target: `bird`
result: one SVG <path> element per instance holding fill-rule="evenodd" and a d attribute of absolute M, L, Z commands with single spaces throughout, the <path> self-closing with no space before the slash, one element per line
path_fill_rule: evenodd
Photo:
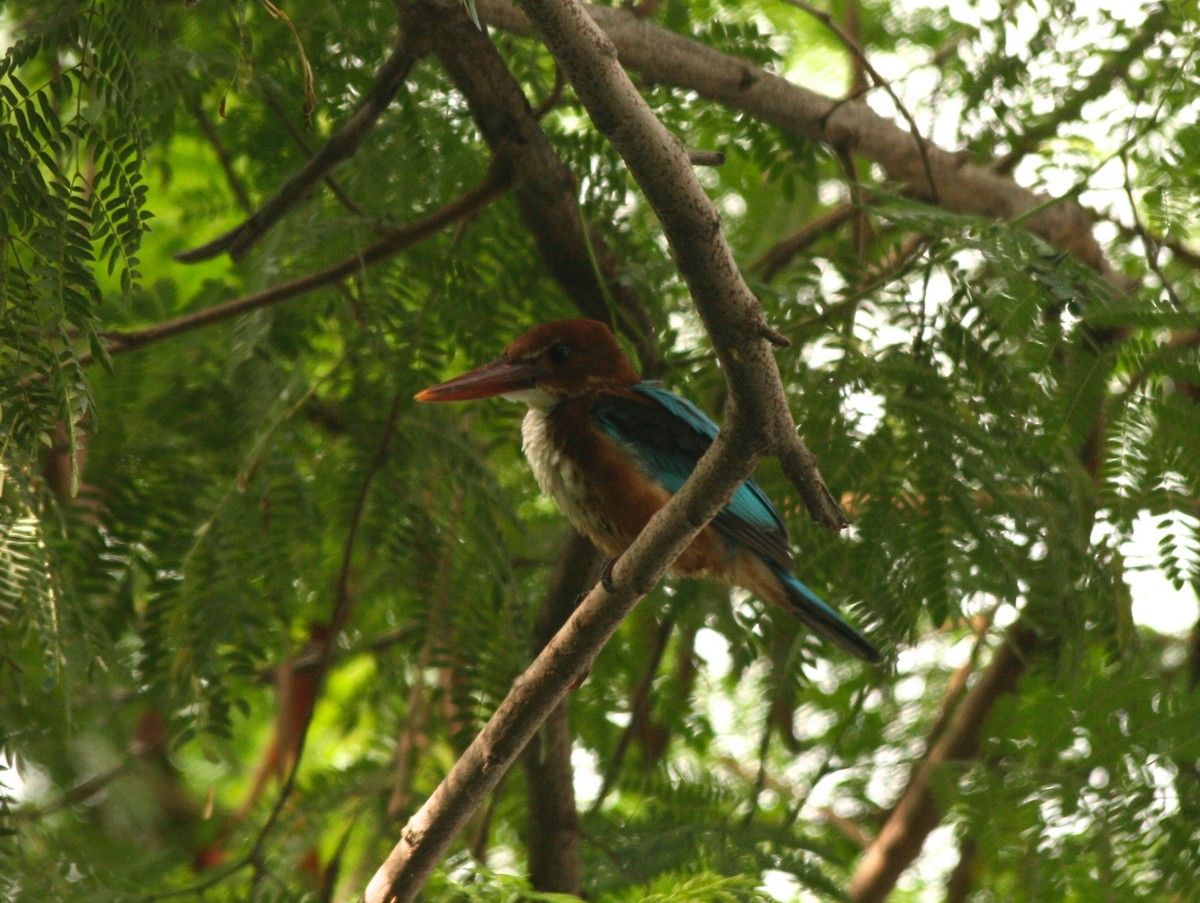
<path fill-rule="evenodd" d="M 495 360 L 417 393 L 418 402 L 455 402 L 498 397 L 528 405 L 522 425 L 523 449 L 542 492 L 551 498 L 570 522 L 613 560 L 626 550 L 650 519 L 683 484 L 716 436 L 719 428 L 700 408 L 654 381 L 643 381 L 605 322 L 589 319 L 568 319 L 537 325 L 511 342 Z M 680 577 L 706 577 L 743 589 L 790 612 L 820 637 L 865 662 L 880 663 L 881 651 L 797 577 L 785 523 L 762 489 L 751 479 L 739 485 L 728 502 L 680 555 L 671 570 Z"/>

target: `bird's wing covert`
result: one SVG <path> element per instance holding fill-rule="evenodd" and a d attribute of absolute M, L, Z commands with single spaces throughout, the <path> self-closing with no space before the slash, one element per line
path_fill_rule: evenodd
<path fill-rule="evenodd" d="M 634 394 L 603 394 L 592 406 L 591 413 L 598 427 L 628 451 L 648 474 L 673 493 L 681 487 L 717 434 L 718 427 L 694 404 L 654 383 L 643 382 L 632 387 Z M 785 526 L 778 512 L 754 480 L 748 480 L 737 489 L 730 502 L 713 518 L 713 525 L 730 538 L 740 541 L 768 560 L 789 568 L 793 565 Z"/>

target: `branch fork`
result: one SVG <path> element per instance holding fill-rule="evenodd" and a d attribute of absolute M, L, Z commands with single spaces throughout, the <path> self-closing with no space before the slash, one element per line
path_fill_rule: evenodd
<path fill-rule="evenodd" d="M 751 472 L 764 451 L 786 452 L 789 477 L 801 479 L 800 490 L 815 520 L 836 530 L 846 521 L 816 470 L 815 458 L 797 437 L 771 347 L 760 306 L 743 279 L 720 229 L 720 217 L 697 180 L 686 148 L 654 116 L 620 65 L 615 46 L 576 0 L 525 0 L 524 9 L 598 126 L 612 141 L 658 215 L 727 376 L 733 401 L 726 423 L 685 484 L 656 515 L 612 569 L 610 589 L 597 583 L 524 673 L 515 680 L 509 694 L 424 806 L 411 818 L 398 843 L 367 886 L 366 903 L 413 901 L 460 829 L 497 784 L 547 716 L 563 700 L 572 682 L 583 674 L 629 612 Z"/>

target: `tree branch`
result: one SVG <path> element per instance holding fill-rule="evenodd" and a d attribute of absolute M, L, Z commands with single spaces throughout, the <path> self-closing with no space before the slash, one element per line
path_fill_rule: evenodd
<path fill-rule="evenodd" d="M 655 118 L 618 62 L 616 50 L 576 0 L 526 0 L 525 7 L 598 128 L 611 140 L 658 215 L 727 375 L 731 401 L 724 426 L 685 484 L 656 515 L 615 565 L 610 589 L 595 587 L 560 631 L 513 686 L 505 700 L 422 809 L 407 823 L 397 844 L 366 890 L 367 903 L 413 900 L 461 827 L 495 786 L 538 727 L 589 665 L 629 612 L 751 472 L 760 455 L 769 448 L 786 449 L 785 469 L 810 481 L 800 488 L 815 518 L 837 526 L 845 521 L 815 468 L 815 459 L 796 437 L 777 368 L 764 335 L 767 328 L 756 299 L 744 283 L 720 228 L 718 215 L 697 180 L 684 146 Z"/>
<path fill-rule="evenodd" d="M 931 198 L 924 157 L 915 138 L 859 101 L 845 102 L 802 88 L 748 61 L 721 52 L 642 20 L 625 9 L 591 5 L 585 8 L 615 46 L 622 63 L 651 82 L 684 88 L 795 135 L 849 149 L 881 165 L 891 180 L 907 187 L 916 197 Z M 1037 209 L 1023 226 L 1106 276 L 1112 270 L 1091 231 L 1088 219 L 1076 203 L 1064 200 L 1037 210 L 1049 199 L 1019 186 L 1010 179 L 968 161 L 964 156 L 927 143 L 927 160 L 936 180 L 939 204 L 947 210 L 1008 221 Z M 529 35 L 533 31 L 525 14 L 505 0 L 476 0 L 479 13 L 484 22 L 517 34 Z"/>
<path fill-rule="evenodd" d="M 314 153 L 303 133 L 291 120 L 286 110 L 271 90 L 267 89 L 263 95 L 264 101 L 299 148 L 311 159 Z M 368 217 L 368 213 L 352 199 L 348 195 L 335 178 L 328 174 L 323 177 L 324 183 L 348 212 L 355 216 L 364 218 Z"/>
<path fill-rule="evenodd" d="M 664 368 L 656 337 L 656 330 L 640 294 L 599 229 L 584 220 L 577 195 L 578 181 L 557 155 L 521 89 L 489 38 L 458 14 L 458 4 L 427 2 L 401 7 L 402 24 L 430 46 L 468 102 L 472 115 L 494 153 L 507 146 L 514 175 L 513 195 L 547 270 L 583 315 L 609 323 L 633 342 L 645 376 L 653 378 L 661 375 Z"/>
<path fill-rule="evenodd" d="M 1166 235 L 1150 233 L 1149 237 L 1156 245 L 1169 249 L 1178 261 L 1192 268 L 1200 269 L 1200 252 L 1190 248 L 1180 240 Z M 1140 239 L 1142 233 L 1136 228 L 1126 223 L 1110 212 L 1088 209 L 1088 216 L 1093 221 L 1102 221 L 1114 225 L 1124 238 Z"/>
<path fill-rule="evenodd" d="M 572 741 L 568 698 L 564 698 L 553 710 L 538 735 L 526 750 L 523 759 L 526 772 L 529 807 L 528 850 L 530 883 L 535 891 L 580 894 L 581 869 L 578 819 L 571 761 Z M 546 595 L 537 618 L 533 643 L 535 655 L 541 651 L 571 615 L 577 599 L 594 581 L 600 564 L 598 552 L 587 539 L 572 530 L 565 540 L 551 575 Z"/>
<path fill-rule="evenodd" d="M 1036 646 L 1036 633 L 1018 623 L 1008 631 L 988 666 L 962 700 L 949 724 L 911 777 L 908 786 L 878 836 L 861 859 L 848 887 L 848 896 L 856 903 L 883 903 L 899 877 L 920 852 L 927 836 L 941 820 L 943 811 L 934 794 L 934 775 L 945 766 L 969 761 L 977 755 L 984 724 L 999 697 L 1016 689 L 1017 682 Z"/>
<path fill-rule="evenodd" d="M 263 308 L 337 282 L 422 241 L 453 222 L 478 212 L 506 191 L 511 181 L 509 171 L 495 160 L 485 179 L 479 185 L 415 223 L 389 230 L 384 237 L 361 252 L 323 269 L 258 292 L 136 331 L 101 333 L 108 343 L 107 354 L 114 355 L 129 352 L 170 337 L 218 323 L 257 309 Z M 91 363 L 92 355 L 83 353 L 80 358 L 81 363 Z"/>
<path fill-rule="evenodd" d="M 571 684 L 588 671 L 594 658 L 640 599 L 656 585 L 666 568 L 749 475 L 757 459 L 757 443 L 746 439 L 741 429 L 723 429 L 682 489 L 662 508 L 616 564 L 611 575 L 612 592 L 602 584 L 593 587 L 564 626 L 513 685 L 508 695 L 422 808 L 407 823 L 396 846 L 370 882 L 364 895 L 367 903 L 413 901 L 459 831 L 501 779 L 547 716 L 563 700 Z"/>
<path fill-rule="evenodd" d="M 410 48 L 405 34 L 401 31 L 393 51 L 377 72 L 373 83 L 359 107 L 312 158 L 278 190 L 275 195 L 240 225 L 202 246 L 173 255 L 178 262 L 191 263 L 210 259 L 227 251 L 234 260 L 241 259 L 294 206 L 308 196 L 313 187 L 327 176 L 336 166 L 353 156 L 382 113 L 386 110 L 418 58 Z"/>
<path fill-rule="evenodd" d="M 770 282 L 797 255 L 822 238 L 832 234 L 846 222 L 856 215 L 857 211 L 853 203 L 845 202 L 824 212 L 791 234 L 780 240 L 749 265 L 747 269 L 765 282 Z"/>

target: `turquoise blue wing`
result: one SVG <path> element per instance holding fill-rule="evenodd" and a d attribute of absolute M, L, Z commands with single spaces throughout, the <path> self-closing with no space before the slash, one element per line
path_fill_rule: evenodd
<path fill-rule="evenodd" d="M 604 394 L 590 409 L 597 426 L 629 452 L 647 474 L 673 493 L 681 487 L 717 434 L 719 428 L 706 414 L 689 401 L 668 391 L 655 383 L 644 382 L 633 386 L 630 394 Z M 739 487 L 728 504 L 714 518 L 713 525 L 730 539 L 741 542 L 768 560 L 790 568 L 792 564 L 786 528 L 778 512 L 757 484 L 751 479 Z"/>

